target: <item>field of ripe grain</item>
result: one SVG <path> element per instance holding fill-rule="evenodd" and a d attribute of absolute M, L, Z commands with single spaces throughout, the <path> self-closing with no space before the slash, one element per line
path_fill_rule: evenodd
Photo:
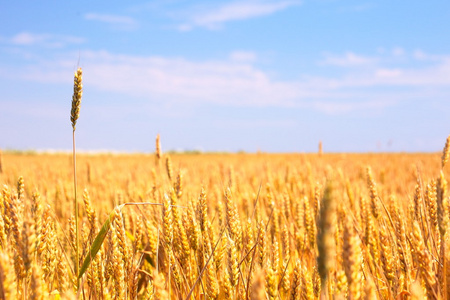
<path fill-rule="evenodd" d="M 77 177 L 80 237 L 79 263 L 81 278 L 78 286 L 76 272 L 76 245 L 72 156 L 64 154 L 17 154 L 5 152 L 1 155 L 0 236 L 0 299 L 157 299 L 448 299 L 450 291 L 450 256 L 447 235 L 449 213 L 446 177 L 450 176 L 441 154 L 212 154 L 157 156 L 152 154 L 116 155 L 77 155 Z M 140 205 L 120 205 L 125 203 L 148 203 Z"/>

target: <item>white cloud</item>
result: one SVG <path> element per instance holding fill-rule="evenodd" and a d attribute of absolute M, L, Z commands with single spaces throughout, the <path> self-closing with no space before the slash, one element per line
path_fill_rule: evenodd
<path fill-rule="evenodd" d="M 325 59 L 320 62 L 323 65 L 332 65 L 344 67 L 349 67 L 366 65 L 375 63 L 376 59 L 374 58 L 358 55 L 352 52 L 347 52 L 343 55 L 339 55 L 325 54 Z"/>
<path fill-rule="evenodd" d="M 405 50 L 403 48 L 399 47 L 396 47 L 392 49 L 392 54 L 395 56 L 403 56 L 405 54 Z"/>
<path fill-rule="evenodd" d="M 316 78 L 311 81 L 318 81 L 324 86 L 331 89 L 352 88 L 379 86 L 420 87 L 433 86 L 445 86 L 450 85 L 450 55 L 433 55 L 420 50 L 413 51 L 411 56 L 402 48 L 398 47 L 387 53 L 381 53 L 377 51 L 380 55 L 371 57 L 359 55 L 352 52 L 348 52 L 343 55 L 329 54 L 325 54 L 325 59 L 319 61 L 319 65 L 325 66 L 329 65 L 338 66 L 343 68 L 343 75 L 335 78 Z"/>
<path fill-rule="evenodd" d="M 375 72 L 375 77 L 380 78 L 386 78 L 390 79 L 394 78 L 399 77 L 402 75 L 402 70 L 398 69 L 388 69 L 382 68 L 384 69 L 377 69 Z"/>
<path fill-rule="evenodd" d="M 431 54 L 427 53 L 422 50 L 418 49 L 414 50 L 412 56 L 415 60 L 422 61 L 439 61 L 444 60 L 449 58 L 444 55 L 439 55 Z"/>
<path fill-rule="evenodd" d="M 294 99 L 303 94 L 295 84 L 274 79 L 248 62 L 237 61 L 230 59 L 214 61 L 192 61 L 181 58 L 150 56 L 134 56 L 113 54 L 105 51 L 87 51 L 80 54 L 82 65 L 84 69 L 83 77 L 87 85 L 103 91 L 120 93 L 127 96 L 145 98 L 155 101 L 160 101 L 175 103 L 181 102 L 200 103 L 213 103 L 225 105 L 242 106 L 293 105 Z M 12 78 L 51 83 L 71 82 L 73 80 L 74 62 L 69 59 L 56 59 L 50 63 L 42 60 L 39 64 L 21 69 L 11 70 L 0 69 L 0 77 L 6 76 Z M 71 57 L 79 57 L 74 52 Z"/>
<path fill-rule="evenodd" d="M 279 128 L 281 129 L 292 128 L 298 125 L 297 121 L 293 119 L 274 120 L 260 119 L 244 119 L 235 118 L 237 119 L 226 120 L 226 123 L 222 120 L 218 120 L 214 122 L 214 125 L 221 128 L 235 129 L 244 128 L 248 129 L 267 128 Z"/>
<path fill-rule="evenodd" d="M 221 27 L 224 23 L 232 21 L 242 20 L 269 15 L 285 9 L 291 6 L 299 4 L 299 1 L 237 1 L 221 5 L 207 10 L 190 13 L 187 22 L 179 25 L 179 29 L 183 31 L 190 30 L 195 27 L 203 27 L 209 29 L 216 29 Z"/>
<path fill-rule="evenodd" d="M 335 115 L 339 114 L 346 113 L 353 111 L 372 109 L 382 109 L 390 106 L 395 105 L 395 101 L 392 99 L 388 100 L 370 99 L 364 102 L 360 101 L 358 102 L 346 101 L 342 101 L 338 102 L 334 101 L 324 101 L 320 100 L 311 103 L 311 106 L 316 109 L 331 115 Z"/>
<path fill-rule="evenodd" d="M 153 56 L 136 56 L 116 54 L 105 51 L 85 51 L 80 54 L 84 73 L 85 87 L 101 92 L 114 93 L 128 99 L 144 99 L 150 103 L 163 103 L 167 105 L 178 106 L 183 103 L 189 106 L 205 103 L 227 106 L 237 106 L 260 107 L 264 106 L 281 107 L 309 107 L 327 113 L 344 113 L 355 110 L 380 109 L 406 99 L 428 98 L 436 96 L 447 97 L 450 89 L 450 56 L 443 56 L 437 61 L 431 61 L 425 66 L 412 64 L 408 67 L 393 67 L 381 59 L 365 68 L 344 68 L 343 74 L 331 76 L 312 76 L 304 74 L 295 79 L 287 80 L 280 80 L 255 66 L 253 60 L 257 55 L 251 52 L 232 52 L 226 60 L 215 60 L 195 61 L 182 58 Z M 41 59 L 36 65 L 20 68 L 0 69 L 0 77 L 52 83 L 71 83 L 75 68 L 73 58 L 78 57 L 78 53 L 72 53 L 65 59 L 53 59 L 52 63 Z M 395 91 L 384 87 L 396 87 Z M 355 54 L 348 57 L 360 57 Z"/>
<path fill-rule="evenodd" d="M 11 40 L 12 43 L 18 45 L 30 45 L 38 43 L 41 43 L 49 38 L 49 35 L 41 35 L 33 34 L 26 32 L 22 32 L 12 37 Z"/>
<path fill-rule="evenodd" d="M 83 16 L 87 20 L 97 21 L 105 23 L 116 26 L 117 27 L 123 29 L 134 29 L 136 28 L 138 24 L 136 20 L 130 17 L 126 16 L 114 15 L 110 14 L 88 13 Z"/>
<path fill-rule="evenodd" d="M 413 54 L 413 57 L 418 60 L 426 60 L 428 59 L 428 55 L 424 52 L 422 50 L 418 49 L 419 50 L 415 50 Z"/>
<path fill-rule="evenodd" d="M 323 89 L 329 91 L 338 91 L 345 90 L 371 88 L 379 88 L 378 93 L 382 92 L 384 87 L 396 87 L 406 89 L 416 88 L 417 89 L 422 89 L 427 92 L 431 86 L 436 92 L 443 91 L 450 88 L 450 57 L 441 60 L 431 65 L 424 67 L 392 68 L 386 67 L 374 66 L 370 69 L 358 70 L 346 73 L 336 78 L 318 77 L 310 80 L 310 82 L 314 82 L 318 85 L 322 85 Z M 371 92 L 366 92 L 367 96 L 370 96 Z M 399 92 L 391 92 L 394 94 Z"/>
<path fill-rule="evenodd" d="M 239 62 L 255 62 L 257 59 L 257 55 L 255 52 L 247 51 L 235 51 L 231 53 L 230 54 L 230 58 L 232 61 Z"/>
<path fill-rule="evenodd" d="M 65 46 L 68 44 L 79 44 L 84 42 L 83 38 L 65 35 L 61 35 L 49 34 L 45 33 L 43 34 L 39 34 L 28 32 L 21 32 L 11 37 L 3 40 L 10 44 L 22 46 L 32 46 L 36 45 L 53 48 L 60 48 Z"/>
<path fill-rule="evenodd" d="M 171 101 L 196 102 L 211 102 L 235 105 L 268 105 L 282 102 L 286 104 L 298 94 L 296 87 L 270 78 L 263 72 L 252 66 L 251 64 L 229 60 L 221 61 L 208 61 L 196 62 L 180 58 L 148 57 L 137 57 L 111 54 L 106 52 L 87 52 L 82 54 L 83 60 L 87 63 L 86 80 L 104 90 L 112 90 L 141 97 L 148 96 L 152 98 L 167 99 Z"/>

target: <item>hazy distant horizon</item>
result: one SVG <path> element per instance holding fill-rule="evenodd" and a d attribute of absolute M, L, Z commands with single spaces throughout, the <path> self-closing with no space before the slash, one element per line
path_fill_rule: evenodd
<path fill-rule="evenodd" d="M 230 151 L 206 151 L 191 149 L 181 150 L 183 149 L 175 149 L 173 150 L 169 149 L 162 154 L 165 155 L 173 155 L 184 154 L 188 155 L 213 154 L 269 154 L 303 155 L 301 154 L 309 155 L 318 154 L 318 151 L 304 152 L 274 152 L 260 151 L 260 150 L 249 152 L 244 150 Z M 156 151 L 120 151 L 112 149 L 76 149 L 77 155 L 101 155 L 105 154 L 120 155 L 154 155 Z M 0 149 L 4 154 L 16 154 L 14 153 L 23 154 L 65 154 L 72 155 L 72 149 L 14 149 L 7 148 L 3 149 Z M 324 151 L 323 154 L 430 154 L 430 155 L 442 153 L 442 149 L 435 151 L 413 152 L 403 151 L 378 151 L 356 152 L 330 152 Z"/>

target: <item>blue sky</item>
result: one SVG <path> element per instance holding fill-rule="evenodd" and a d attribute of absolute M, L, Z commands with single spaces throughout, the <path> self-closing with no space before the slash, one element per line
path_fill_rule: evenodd
<path fill-rule="evenodd" d="M 0 1 L 0 149 L 71 149 L 70 111 L 74 72 L 79 64 L 83 69 L 84 91 L 80 116 L 77 126 L 77 147 L 82 150 L 153 151 L 155 136 L 160 133 L 163 150 L 302 152 L 316 151 L 320 139 L 326 151 L 339 152 L 392 151 L 441 151 L 450 130 L 450 1 L 387 1 L 291 0 L 203 1 L 154 0 L 150 1 Z"/>

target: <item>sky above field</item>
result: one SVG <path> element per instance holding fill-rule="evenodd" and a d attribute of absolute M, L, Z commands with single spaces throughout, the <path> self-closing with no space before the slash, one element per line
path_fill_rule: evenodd
<path fill-rule="evenodd" d="M 0 1 L 0 149 L 71 149 L 72 137 L 70 114 L 74 70 L 82 66 L 84 91 L 77 129 L 77 147 L 81 150 L 154 151 L 155 136 L 161 134 L 162 150 L 314 152 L 322 140 L 324 152 L 441 151 L 450 132 L 450 1 L 374 1 L 302 0 L 196 1 L 155 0 L 145 1 Z"/>

